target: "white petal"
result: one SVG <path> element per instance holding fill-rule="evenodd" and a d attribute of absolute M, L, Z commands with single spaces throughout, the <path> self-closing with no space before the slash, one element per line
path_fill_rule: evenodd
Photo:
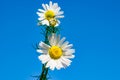
<path fill-rule="evenodd" d="M 66 63 L 64 63 L 64 62 L 61 58 L 60 60 L 64 69 L 65 68 L 67 67 Z"/>
<path fill-rule="evenodd" d="M 58 70 L 62 68 L 63 68 L 63 66 L 60 60 L 56 60 L 57 65 L 56 66 L 56 67 Z"/>
<path fill-rule="evenodd" d="M 52 59 L 47 63 L 46 67 L 50 67 L 51 70 L 54 70 L 56 66 L 56 62 Z"/>
<path fill-rule="evenodd" d="M 55 11 L 58 13 L 59 12 L 61 8 L 59 6 Z"/>
<path fill-rule="evenodd" d="M 63 50 L 64 48 L 65 47 L 70 43 L 67 41 L 63 43 L 61 47 Z"/>
<path fill-rule="evenodd" d="M 70 49 L 73 45 L 74 44 L 70 44 L 65 47 L 66 49 Z"/>
<path fill-rule="evenodd" d="M 57 42 L 56 38 L 56 34 L 53 33 L 52 36 L 51 35 L 49 41 L 51 46 L 56 45 L 56 40 Z"/>
<path fill-rule="evenodd" d="M 43 17 L 44 14 L 39 12 L 37 12 L 35 13 L 39 15 L 37 16 Z"/>
<path fill-rule="evenodd" d="M 70 64 L 72 61 L 64 57 L 61 57 L 61 62 L 66 65 L 65 67 L 70 65 Z"/>
<path fill-rule="evenodd" d="M 56 44 L 58 44 L 60 40 L 60 35 L 58 35 L 56 39 Z"/>
<path fill-rule="evenodd" d="M 53 33 L 53 34 L 48 37 L 49 42 L 51 46 L 53 45 L 57 45 L 60 40 L 60 35 L 57 36 L 57 35 Z"/>
<path fill-rule="evenodd" d="M 49 55 L 41 55 L 37 57 L 40 59 L 38 60 L 41 60 L 43 64 L 44 64 L 50 60 L 50 59 Z"/>
<path fill-rule="evenodd" d="M 37 10 L 43 13 L 46 12 L 44 10 L 40 9 Z"/>
<path fill-rule="evenodd" d="M 42 48 L 47 50 L 51 47 L 43 42 L 40 42 L 39 45 L 41 48 Z"/>
<path fill-rule="evenodd" d="M 64 55 L 73 55 L 71 54 L 75 53 L 75 49 L 67 49 L 67 51 L 64 51 Z"/>
<path fill-rule="evenodd" d="M 49 26 L 49 21 L 47 20 L 43 20 L 42 23 L 42 25 L 45 25 Z"/>
<path fill-rule="evenodd" d="M 69 56 L 63 56 L 68 59 L 69 58 L 74 58 L 76 56 L 72 55 L 67 55 Z"/>
<path fill-rule="evenodd" d="M 63 11 L 59 11 L 56 15 L 61 15 L 65 13 Z"/>
<path fill-rule="evenodd" d="M 66 38 L 64 37 L 59 41 L 58 46 L 61 47 L 63 42 L 64 42 Z"/>
<path fill-rule="evenodd" d="M 40 21 L 45 19 L 42 17 L 37 19 L 40 20 Z"/>
<path fill-rule="evenodd" d="M 44 5 L 46 4 L 42 4 L 42 8 L 43 6 L 44 10 L 47 10 L 46 6 Z"/>
<path fill-rule="evenodd" d="M 51 63 L 52 61 L 51 60 L 46 64 L 46 68 L 51 67 L 49 66 L 53 63 Z"/>
<path fill-rule="evenodd" d="M 50 10 L 52 7 L 52 1 L 49 2 Z"/>
<path fill-rule="evenodd" d="M 51 70 L 54 70 L 56 66 L 56 63 L 53 59 L 52 65 L 50 67 Z"/>
<path fill-rule="evenodd" d="M 61 21 L 57 20 L 58 24 L 60 24 L 60 22 Z"/>
<path fill-rule="evenodd" d="M 51 9 L 50 8 L 47 3 L 46 6 L 47 10 Z"/>
<path fill-rule="evenodd" d="M 49 42 L 51 46 L 52 46 L 54 38 L 53 34 L 49 36 Z"/>
<path fill-rule="evenodd" d="M 49 43 L 50 42 L 52 35 L 49 35 L 48 38 Z"/>
<path fill-rule="evenodd" d="M 54 34 L 53 33 L 54 39 L 53 45 L 56 45 L 57 41 L 57 36 L 58 35 Z"/>
<path fill-rule="evenodd" d="M 48 50 L 42 50 L 38 49 L 37 51 L 38 53 L 42 53 L 47 54 L 48 52 Z"/>
<path fill-rule="evenodd" d="M 60 16 L 56 16 L 56 18 L 64 18 L 64 16 L 62 15 Z"/>
<path fill-rule="evenodd" d="M 72 48 L 73 44 L 69 44 L 69 45 L 62 46 L 62 49 L 65 50 Z"/>
<path fill-rule="evenodd" d="M 54 9 L 58 8 L 58 4 L 56 3 L 53 4 L 53 9 L 56 10 Z"/>

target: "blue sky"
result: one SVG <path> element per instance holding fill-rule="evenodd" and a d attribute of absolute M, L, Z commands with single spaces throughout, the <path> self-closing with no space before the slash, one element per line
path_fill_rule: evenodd
<path fill-rule="evenodd" d="M 61 22 L 60 27 L 62 28 L 61 33 L 61 35 L 67 37 L 67 39 L 70 43 L 74 44 L 74 48 L 76 49 L 75 58 L 72 63 L 71 66 L 65 69 L 52 71 L 49 73 L 52 78 L 52 80 L 120 80 L 120 1 L 118 0 L 51 0 L 54 2 L 58 2 L 62 9 L 65 13 L 65 18 L 60 20 L 62 21 Z M 0 3 L 0 64 L 1 62 L 0 69 L 0 79 L 3 80 L 32 80 L 34 79 L 30 76 L 32 75 L 36 75 L 40 74 L 41 70 L 41 62 L 37 59 L 38 55 L 32 45 L 37 43 L 42 40 L 43 40 L 43 36 L 40 33 L 40 29 L 37 25 L 37 19 L 38 17 L 36 13 L 38 8 L 42 8 L 41 5 L 43 3 L 47 3 L 50 1 L 48 0 L 1 0 Z"/>

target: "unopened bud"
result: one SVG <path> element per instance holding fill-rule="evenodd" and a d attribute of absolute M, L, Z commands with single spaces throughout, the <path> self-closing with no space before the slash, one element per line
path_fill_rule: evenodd
<path fill-rule="evenodd" d="M 54 18 L 53 18 L 49 20 L 50 26 L 54 27 L 57 23 L 57 20 Z"/>

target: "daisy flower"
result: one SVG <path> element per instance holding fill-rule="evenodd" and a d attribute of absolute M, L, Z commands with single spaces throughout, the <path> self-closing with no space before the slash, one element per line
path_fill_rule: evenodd
<path fill-rule="evenodd" d="M 57 19 L 65 17 L 62 15 L 64 12 L 59 10 L 61 10 L 61 9 L 58 5 L 57 3 L 52 3 L 52 1 L 50 1 L 49 4 L 42 4 L 43 9 L 38 9 L 38 12 L 37 13 L 39 17 L 38 19 L 40 23 L 39 24 L 43 25 L 52 26 L 56 27 L 57 26 L 60 24 L 60 21 Z"/>
<path fill-rule="evenodd" d="M 39 59 L 40 60 L 41 60 L 44 65 L 46 62 L 46 68 L 48 68 L 48 67 L 52 70 L 56 69 L 55 68 L 59 70 L 59 69 L 64 68 L 68 66 L 69 66 L 72 61 L 69 59 L 74 58 L 73 52 L 74 54 L 75 50 L 73 49 L 71 49 L 73 45 L 71 43 L 70 45 L 68 41 L 65 41 L 65 37 L 64 36 L 61 40 L 60 37 L 60 35 L 52 34 L 53 35 L 49 36 L 48 41 L 49 39 L 49 44 L 51 45 L 45 44 L 47 43 L 41 42 L 39 44 L 39 49 L 37 49 L 37 52 L 42 54 L 38 57 Z"/>

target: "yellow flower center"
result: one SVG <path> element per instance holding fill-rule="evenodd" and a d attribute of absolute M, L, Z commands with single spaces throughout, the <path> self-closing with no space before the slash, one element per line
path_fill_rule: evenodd
<path fill-rule="evenodd" d="M 52 59 L 58 59 L 62 56 L 62 52 L 61 48 L 60 48 L 57 46 L 52 46 L 49 50 L 49 54 Z"/>
<path fill-rule="evenodd" d="M 55 13 L 51 10 L 49 10 L 45 12 L 45 17 L 47 20 L 51 20 L 50 19 L 55 17 Z"/>

